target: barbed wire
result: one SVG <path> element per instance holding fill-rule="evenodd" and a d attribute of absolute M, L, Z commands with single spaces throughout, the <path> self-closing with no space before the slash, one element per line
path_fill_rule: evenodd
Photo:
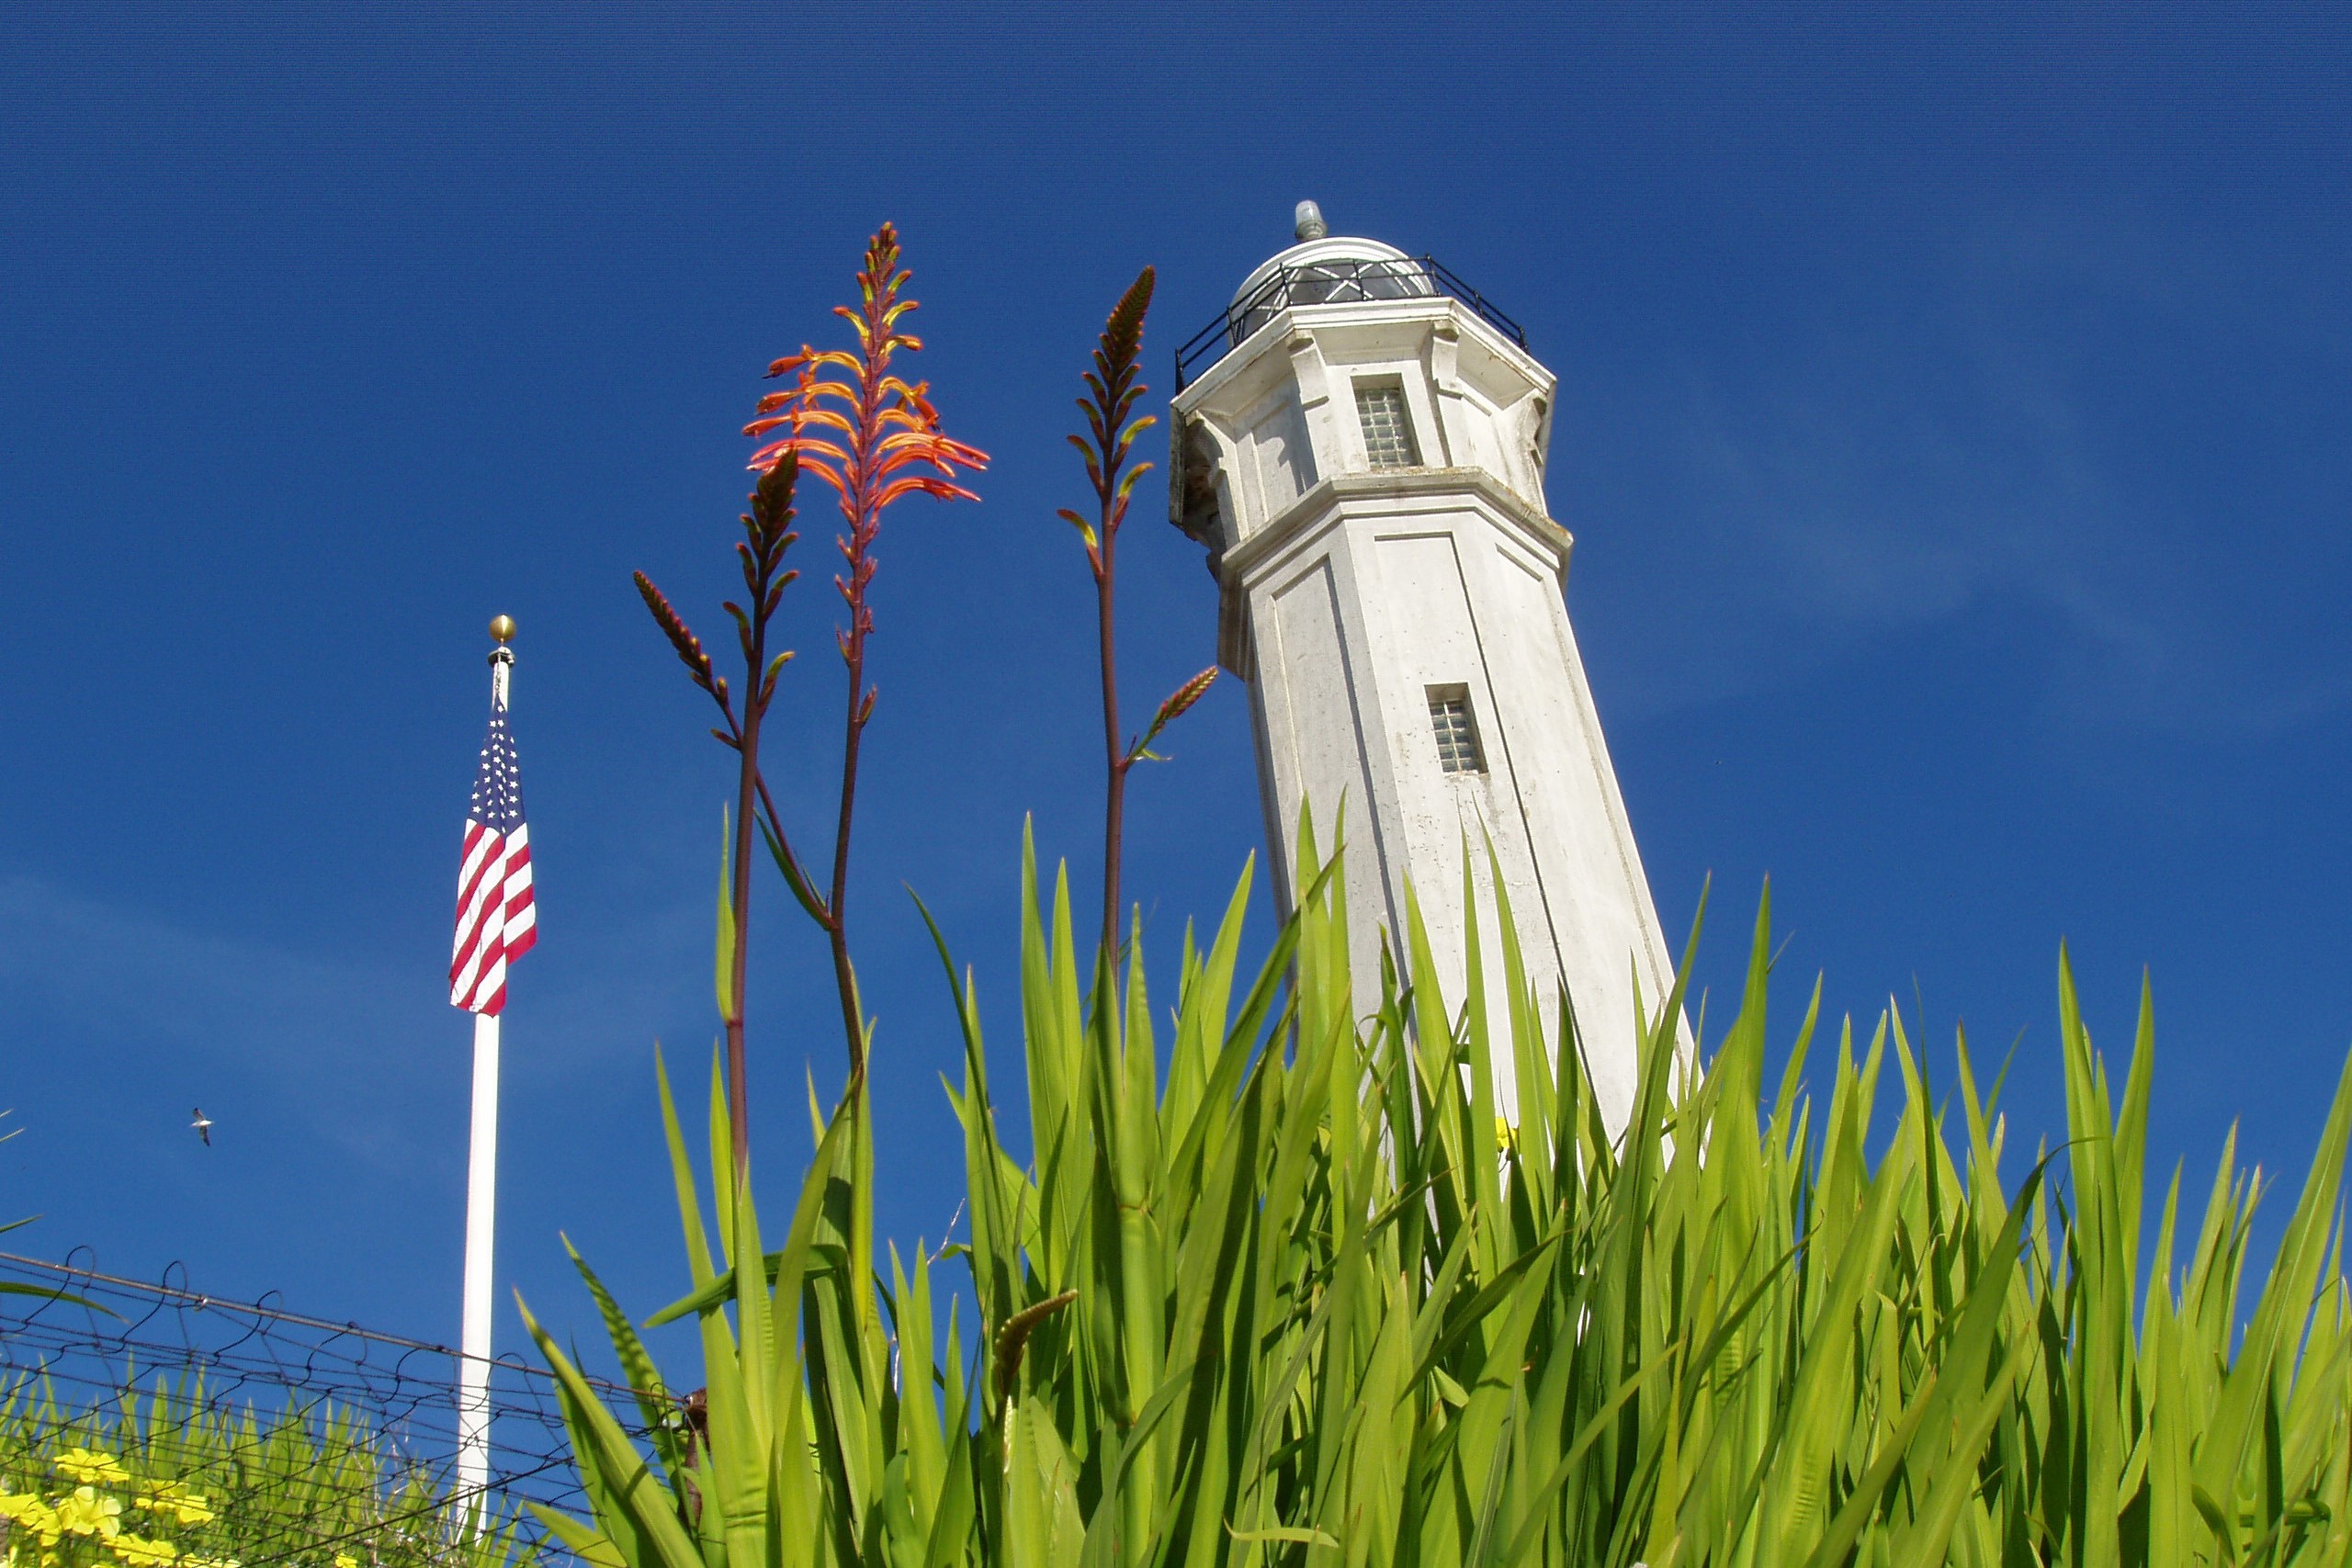
<path fill-rule="evenodd" d="M 313 1562 L 320 1568 L 465 1562 L 486 1567 L 551 1550 L 525 1505 L 586 1512 L 552 1374 L 514 1356 L 490 1363 L 490 1467 L 485 1483 L 469 1488 L 457 1479 L 462 1355 L 458 1349 L 292 1312 L 273 1293 L 253 1303 L 198 1292 L 176 1263 L 155 1283 L 104 1273 L 84 1248 L 58 1263 L 0 1251 L 0 1492 L 39 1498 L 43 1482 L 62 1499 L 92 1476 L 111 1485 L 128 1509 L 116 1529 L 171 1535 L 175 1562 L 212 1568 Z M 592 1379 L 595 1393 L 636 1440 L 649 1436 L 636 1391 Z M 664 1425 L 683 1421 L 683 1406 L 653 1390 L 650 1404 Z"/>

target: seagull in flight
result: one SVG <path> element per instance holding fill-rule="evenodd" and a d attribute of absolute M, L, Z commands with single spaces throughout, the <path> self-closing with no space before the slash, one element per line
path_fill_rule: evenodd
<path fill-rule="evenodd" d="M 206 1147 L 211 1146 L 210 1131 L 214 1124 L 213 1120 L 207 1118 L 199 1107 L 193 1110 L 190 1126 L 198 1133 Z"/>

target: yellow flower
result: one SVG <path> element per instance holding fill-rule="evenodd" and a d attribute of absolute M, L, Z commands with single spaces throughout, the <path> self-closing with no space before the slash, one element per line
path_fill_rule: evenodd
<path fill-rule="evenodd" d="M 168 1568 L 178 1556 L 176 1548 L 167 1541 L 125 1534 L 116 1538 L 112 1544 L 114 1553 L 119 1560 L 131 1568 Z"/>
<path fill-rule="evenodd" d="M 141 1506 L 155 1511 L 171 1513 L 181 1526 L 191 1526 L 209 1522 L 216 1517 L 205 1495 L 190 1491 L 182 1482 L 159 1482 L 150 1483 L 141 1498 Z"/>
<path fill-rule="evenodd" d="M 0 1495 L 0 1515 L 13 1521 L 24 1529 L 40 1537 L 44 1546 L 54 1545 L 62 1534 L 62 1527 L 55 1510 L 40 1497 L 32 1495 Z"/>
<path fill-rule="evenodd" d="M 122 1506 L 119 1498 L 97 1493 L 92 1485 L 85 1484 L 76 1488 L 74 1494 L 58 1504 L 56 1512 L 59 1523 L 68 1533 L 96 1536 L 110 1541 L 117 1536 Z"/>
<path fill-rule="evenodd" d="M 350 1553 L 337 1552 L 334 1559 L 334 1568 L 359 1568 L 358 1559 Z"/>
<path fill-rule="evenodd" d="M 78 1446 L 58 1456 L 53 1462 L 55 1468 L 75 1482 L 89 1484 L 119 1483 L 129 1479 L 129 1472 L 110 1455 Z"/>

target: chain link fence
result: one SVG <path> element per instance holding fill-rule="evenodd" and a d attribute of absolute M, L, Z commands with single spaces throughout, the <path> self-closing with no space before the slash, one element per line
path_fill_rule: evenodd
<path fill-rule="evenodd" d="M 195 1290 L 176 1265 L 157 1283 L 110 1276 L 82 1253 L 61 1264 L 0 1252 L 0 1553 L 18 1568 L 503 1568 L 568 1554 L 540 1529 L 528 1504 L 580 1514 L 584 1508 L 552 1377 L 518 1359 L 499 1359 L 491 1369 L 491 1457 L 486 1484 L 461 1486 L 457 1467 L 461 1356 L 455 1349 L 291 1313 L 275 1301 L 229 1301 Z M 628 1389 L 605 1385 L 607 1406 L 627 1422 L 639 1409 Z"/>

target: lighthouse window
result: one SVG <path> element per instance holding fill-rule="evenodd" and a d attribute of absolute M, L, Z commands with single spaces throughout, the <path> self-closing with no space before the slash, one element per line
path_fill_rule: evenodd
<path fill-rule="evenodd" d="M 1483 756 L 1473 721 L 1466 687 L 1461 685 L 1431 686 L 1428 692 L 1430 714 L 1442 770 L 1447 773 L 1486 772 Z"/>
<path fill-rule="evenodd" d="M 1371 466 L 1376 468 L 1418 467 L 1420 461 L 1399 381 L 1357 384 L 1356 398 L 1367 454 Z"/>

